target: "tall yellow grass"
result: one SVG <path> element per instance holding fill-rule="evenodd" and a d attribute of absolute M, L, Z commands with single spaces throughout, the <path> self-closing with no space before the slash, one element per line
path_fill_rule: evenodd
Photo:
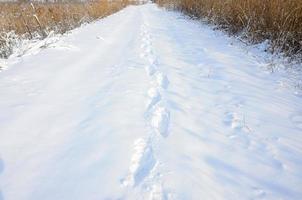
<path fill-rule="evenodd" d="M 0 57 L 8 57 L 12 52 L 12 48 L 14 41 L 14 37 L 22 36 L 24 38 L 45 38 L 51 30 L 57 33 L 64 33 L 78 26 L 84 22 L 88 22 L 111 14 L 123 8 L 127 5 L 135 3 L 133 1 L 123 0 L 116 0 L 112 1 L 108 0 L 97 0 L 99 1 L 80 2 L 70 1 L 58 3 L 48 3 L 26 2 L 21 3 L 17 2 L 12 2 L 0 3 Z"/>
<path fill-rule="evenodd" d="M 204 18 L 230 33 L 243 35 L 248 40 L 253 43 L 262 42 L 266 40 L 271 44 L 269 49 L 273 52 L 282 52 L 287 56 L 302 55 L 302 0 L 157 0 L 159 5 L 177 9 L 189 15 L 200 18 Z"/>

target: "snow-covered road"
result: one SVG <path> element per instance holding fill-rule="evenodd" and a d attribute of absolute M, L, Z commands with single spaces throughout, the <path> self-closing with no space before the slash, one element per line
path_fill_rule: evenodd
<path fill-rule="evenodd" d="M 247 52 L 239 45 L 224 35 L 178 14 L 160 9 L 153 4 L 131 6 L 111 16 L 80 28 L 48 45 L 47 49 L 33 48 L 0 73 L 0 200 L 89 200 L 112 199 L 189 199 L 220 200 L 271 199 L 298 200 L 302 198 L 302 99 L 266 70 L 266 64 L 259 62 L 256 55 Z"/>

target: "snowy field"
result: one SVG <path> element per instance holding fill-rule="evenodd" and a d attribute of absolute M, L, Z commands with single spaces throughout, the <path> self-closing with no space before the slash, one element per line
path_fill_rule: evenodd
<path fill-rule="evenodd" d="M 12 56 L 5 64 L 7 69 L 0 71 L 0 200 L 111 200 L 115 199 L 228 200 L 298 200 L 302 199 L 302 94 L 296 91 L 277 73 L 271 73 L 268 64 L 258 59 L 257 53 L 248 52 L 239 44 L 223 34 L 174 12 L 169 12 L 158 8 L 153 4 L 131 6 L 113 15 L 92 24 L 83 26 L 60 38 L 54 37 L 42 41 L 48 45 L 36 44 L 21 57 Z"/>

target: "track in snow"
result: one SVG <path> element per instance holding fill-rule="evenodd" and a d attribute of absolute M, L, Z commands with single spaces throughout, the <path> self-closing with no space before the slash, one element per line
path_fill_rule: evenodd
<path fill-rule="evenodd" d="M 169 12 L 150 4 L 138 6 L 131 6 L 113 15 L 92 24 L 84 26 L 61 38 L 50 38 L 45 41 L 49 48 L 42 50 L 43 42 L 36 44 L 21 57 L 12 57 L 4 63 L 8 66 L 0 74 L 0 200 L 51 199 L 61 200 L 72 199 L 201 199 L 300 199 L 302 195 L 302 145 L 301 134 L 302 122 L 301 97 L 298 92 L 283 86 L 284 77 L 269 73 L 262 67 L 269 64 L 257 60 L 258 55 L 244 50 L 241 45 L 224 35 L 174 12 Z"/>
<path fill-rule="evenodd" d="M 157 169 L 160 162 L 157 158 L 158 156 L 154 154 L 153 149 L 157 141 L 161 139 L 160 136 L 167 137 L 170 118 L 170 114 L 165 105 L 163 94 L 167 88 L 169 82 L 167 76 L 160 71 L 160 63 L 153 49 L 152 42 L 152 37 L 149 32 L 147 23 L 141 26 L 141 33 L 142 41 L 141 50 L 144 52 L 140 55 L 145 61 L 145 69 L 150 81 L 150 88 L 147 93 L 148 95 L 148 99 L 145 114 L 146 125 L 150 127 L 149 135 L 144 136 L 148 139 L 139 138 L 135 143 L 134 147 L 135 151 L 132 157 L 128 177 L 123 181 L 123 185 L 128 186 L 137 187 L 140 183 L 144 188 L 140 189 L 140 193 L 148 193 L 143 198 L 156 199 L 167 199 L 168 195 L 162 189 L 161 176 L 163 175 Z M 150 180 L 147 182 L 142 184 L 145 178 Z"/>

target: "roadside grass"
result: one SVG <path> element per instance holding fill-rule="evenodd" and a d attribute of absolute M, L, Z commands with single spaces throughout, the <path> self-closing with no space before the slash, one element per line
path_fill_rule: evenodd
<path fill-rule="evenodd" d="M 266 41 L 269 45 L 267 50 L 273 53 L 278 53 L 290 58 L 297 58 L 302 60 L 302 0 L 156 0 L 158 4 L 167 8 L 179 10 L 184 13 L 195 18 L 204 19 L 210 23 L 217 25 L 217 27 L 224 30 L 233 35 L 239 35 L 247 41 L 253 44 L 261 43 Z"/>
<path fill-rule="evenodd" d="M 49 3 L 37 2 L 0 2 L 0 58 L 6 58 L 13 53 L 14 47 L 23 39 L 42 39 L 47 37 L 51 33 L 64 33 L 79 26 L 83 23 L 86 23 L 109 15 L 121 9 L 130 4 L 134 4 L 134 1 L 122 0 L 117 0 L 113 1 L 109 0 L 100 0 L 96 1 L 81 2 L 77 1 L 71 1 L 55 3 L 47 2 Z"/>

